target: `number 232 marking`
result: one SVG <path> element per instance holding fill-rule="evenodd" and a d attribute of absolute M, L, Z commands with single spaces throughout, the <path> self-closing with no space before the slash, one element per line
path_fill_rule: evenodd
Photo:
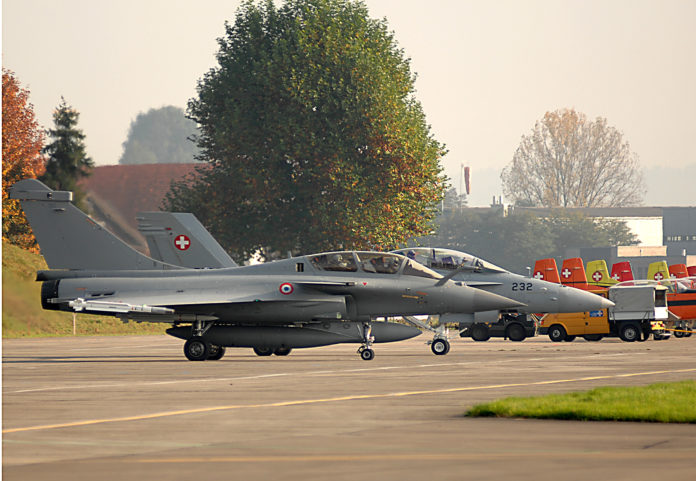
<path fill-rule="evenodd" d="M 512 284 L 512 291 L 531 291 L 532 289 L 532 283 L 525 283 L 523 282 L 519 283 L 515 282 L 513 283 Z"/>

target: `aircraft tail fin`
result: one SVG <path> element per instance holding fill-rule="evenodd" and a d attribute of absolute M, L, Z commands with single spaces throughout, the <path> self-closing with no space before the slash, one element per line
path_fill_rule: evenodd
<path fill-rule="evenodd" d="M 669 271 L 670 277 L 675 278 L 683 278 L 689 276 L 687 268 L 685 264 L 674 264 L 669 266 Z"/>
<path fill-rule="evenodd" d="M 611 277 L 618 282 L 629 281 L 634 280 L 634 278 L 630 262 L 628 261 L 616 262 L 618 263 L 613 264 L 612 269 Z"/>
<path fill-rule="evenodd" d="M 534 272 L 534 277 L 539 279 L 554 283 L 561 283 L 560 278 L 558 272 L 557 265 L 555 259 L 551 258 L 543 259 L 535 261 Z"/>
<path fill-rule="evenodd" d="M 561 270 L 561 280 L 562 284 L 581 289 L 589 289 L 590 287 L 587 282 L 583 262 L 581 258 L 573 258 L 569 259 L 564 259 Z"/>
<path fill-rule="evenodd" d="M 618 281 L 612 278 L 609 274 L 607 265 L 605 260 L 596 260 L 588 262 L 586 271 L 587 281 L 588 284 L 602 287 L 609 287 L 617 283 Z"/>
<path fill-rule="evenodd" d="M 696 276 L 696 266 L 689 266 L 688 265 L 687 270 L 689 277 Z"/>
<path fill-rule="evenodd" d="M 72 192 L 64 191 L 54 191 L 36 179 L 25 179 L 14 184 L 10 190 L 10 198 L 19 200 L 39 244 L 42 254 L 50 269 L 88 270 L 154 270 L 177 269 L 177 266 L 166 264 L 141 254 L 108 231 L 72 204 Z"/>
<path fill-rule="evenodd" d="M 138 229 L 146 238 L 150 251 L 150 256 L 163 262 L 189 268 L 213 268 L 234 267 L 238 266 L 197 219 L 193 214 L 187 213 L 155 212 L 138 213 Z"/>
<path fill-rule="evenodd" d="M 651 263 L 648 268 L 647 279 L 649 280 L 662 281 L 670 278 L 670 273 L 666 261 L 663 260 Z"/>

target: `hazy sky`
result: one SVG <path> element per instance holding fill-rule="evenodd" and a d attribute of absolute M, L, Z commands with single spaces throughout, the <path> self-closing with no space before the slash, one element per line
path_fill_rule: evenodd
<path fill-rule="evenodd" d="M 461 163 L 471 166 L 474 191 L 477 170 L 501 168 L 510 162 L 522 135 L 528 134 L 545 112 L 571 106 L 592 118 L 600 116 L 621 131 L 646 168 L 667 165 L 681 167 L 696 163 L 696 93 L 696 0 L 593 0 L 573 1 L 551 0 L 478 1 L 456 0 L 368 0 L 371 17 L 385 17 L 417 74 L 416 92 L 436 138 L 450 149 L 443 162 L 447 173 L 458 187 Z M 62 96 L 81 113 L 80 124 L 85 133 L 88 152 L 98 165 L 116 164 L 129 126 L 138 113 L 166 105 L 184 106 L 194 94 L 197 80 L 215 64 L 216 38 L 223 34 L 224 20 L 233 21 L 239 0 L 120 0 L 116 2 L 87 0 L 2 0 L 2 61 L 32 93 L 30 97 L 41 125 L 48 128 L 52 123 L 51 114 Z"/>

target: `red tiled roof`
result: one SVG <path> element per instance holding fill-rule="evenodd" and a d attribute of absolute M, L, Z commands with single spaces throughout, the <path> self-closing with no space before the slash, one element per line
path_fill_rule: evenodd
<path fill-rule="evenodd" d="M 93 194 L 101 200 L 106 202 L 131 226 L 135 228 L 137 224 L 135 218 L 138 212 L 160 210 L 162 201 L 165 195 L 169 190 L 171 181 L 180 179 L 194 171 L 196 164 L 146 164 L 142 165 L 121 165 L 99 166 L 94 168 L 91 175 L 80 182 L 81 187 L 89 194 Z"/>

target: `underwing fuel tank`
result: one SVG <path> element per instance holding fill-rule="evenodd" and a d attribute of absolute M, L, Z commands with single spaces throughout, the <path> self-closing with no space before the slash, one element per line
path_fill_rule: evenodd
<path fill-rule="evenodd" d="M 308 348 L 343 343 L 363 343 L 363 323 L 357 322 L 343 321 L 345 322 L 328 322 L 313 324 L 302 327 L 280 326 L 241 326 L 219 325 L 212 326 L 204 335 L 205 340 L 215 345 L 227 347 L 269 347 Z M 373 322 L 371 324 L 371 334 L 374 338 L 375 343 L 395 342 L 415 337 L 421 334 L 420 330 L 412 326 L 388 322 Z M 165 331 L 171 336 L 186 340 L 191 336 L 191 327 L 173 327 Z"/>

